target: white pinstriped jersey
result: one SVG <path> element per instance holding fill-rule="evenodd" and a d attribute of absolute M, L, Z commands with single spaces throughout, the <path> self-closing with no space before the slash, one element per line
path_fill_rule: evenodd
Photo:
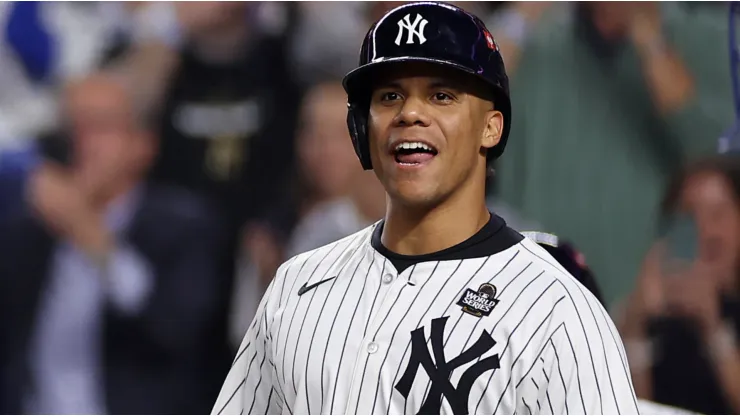
<path fill-rule="evenodd" d="M 602 305 L 542 248 L 526 238 L 486 257 L 420 262 L 398 273 L 390 261 L 370 245 L 374 226 L 329 245 L 297 256 L 281 266 L 262 300 L 213 409 L 214 414 L 544 414 L 639 413 L 620 336 Z"/>

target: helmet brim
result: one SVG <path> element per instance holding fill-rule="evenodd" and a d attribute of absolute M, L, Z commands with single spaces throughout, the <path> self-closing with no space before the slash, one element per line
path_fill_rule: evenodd
<path fill-rule="evenodd" d="M 471 75 L 475 76 L 495 88 L 500 88 L 500 86 L 494 85 L 480 73 L 474 71 L 467 67 L 451 61 L 424 57 L 408 56 L 403 56 L 399 57 L 384 58 L 369 63 L 355 69 L 346 74 L 342 82 L 344 88 L 348 95 L 353 95 L 361 91 L 367 91 L 371 86 L 372 75 L 377 73 L 382 68 L 393 64 L 414 62 L 435 64 L 443 67 L 455 69 Z"/>

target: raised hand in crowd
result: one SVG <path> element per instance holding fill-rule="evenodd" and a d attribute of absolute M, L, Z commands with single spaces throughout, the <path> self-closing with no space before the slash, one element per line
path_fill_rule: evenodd
<path fill-rule="evenodd" d="M 59 238 L 63 238 L 71 241 L 88 254 L 95 255 L 102 255 L 107 250 L 111 243 L 111 238 L 109 233 L 103 225 L 103 214 L 101 209 L 95 207 L 91 200 L 91 196 L 85 193 L 79 181 L 65 168 L 50 162 L 45 162 L 31 176 L 28 188 L 28 199 L 31 206 L 47 227 Z"/>
<path fill-rule="evenodd" d="M 710 265 L 703 262 L 698 262 L 684 270 L 664 278 L 669 280 L 662 285 L 665 315 L 682 317 L 690 319 L 700 331 L 703 336 L 707 336 L 718 330 L 722 322 L 720 307 L 720 298 L 721 294 L 716 270 Z"/>
<path fill-rule="evenodd" d="M 682 59 L 668 42 L 663 31 L 660 4 L 656 2 L 634 2 L 625 8 L 628 18 L 629 37 L 636 49 L 641 59 L 642 69 L 657 112 L 662 115 L 668 115 L 682 109 L 694 96 L 694 79 Z"/>
<path fill-rule="evenodd" d="M 738 299 L 738 274 L 740 212 L 737 205 L 737 193 L 740 188 L 740 160 L 732 156 L 722 156 L 694 163 L 674 179 L 664 198 L 661 213 L 662 231 L 660 237 L 646 256 L 633 294 L 622 317 L 620 326 L 636 392 L 638 397 L 706 414 L 736 413 L 740 407 L 740 349 L 737 342 L 737 335 L 740 328 L 740 303 Z M 675 375 L 682 374 L 681 381 Z"/>
<path fill-rule="evenodd" d="M 625 311 L 627 315 L 625 320 L 626 324 L 625 330 L 627 336 L 642 336 L 644 322 L 647 317 L 661 314 L 664 309 L 663 282 L 661 270 L 661 261 L 664 255 L 665 247 L 661 242 L 654 244 L 646 256 L 641 268 L 641 271 L 636 282 L 636 289 L 630 298 Z"/>

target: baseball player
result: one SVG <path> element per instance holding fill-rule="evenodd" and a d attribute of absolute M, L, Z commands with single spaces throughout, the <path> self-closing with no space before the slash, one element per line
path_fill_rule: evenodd
<path fill-rule="evenodd" d="M 324 247 L 294 257 L 281 266 L 263 298 L 214 407 L 214 414 L 494 414 L 639 413 L 622 344 L 612 321 L 596 299 L 536 243 L 507 227 L 502 219 L 486 210 L 485 185 L 490 163 L 502 154 L 510 129 L 511 112 L 507 77 L 498 47 L 481 20 L 455 6 L 431 1 L 402 5 L 388 12 L 370 29 L 360 51 L 360 65 L 343 79 L 348 96 L 348 125 L 358 157 L 365 169 L 373 169 L 388 194 L 385 218 L 369 228 Z"/>

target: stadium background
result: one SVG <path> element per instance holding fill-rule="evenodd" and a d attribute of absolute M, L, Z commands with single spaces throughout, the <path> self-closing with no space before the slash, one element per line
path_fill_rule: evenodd
<path fill-rule="evenodd" d="M 275 268 L 287 258 L 352 233 L 382 217 L 385 195 L 371 172 L 362 172 L 347 135 L 341 77 L 356 65 L 359 47 L 369 25 L 395 2 L 88 2 L 0 2 L 0 225 L 0 291 L 7 306 L 11 299 L 37 299 L 0 310 L 0 321 L 0 412 L 73 412 L 206 413 L 232 355 Z M 733 143 L 734 112 L 728 35 L 729 5 L 723 2 L 599 3 L 457 2 L 484 19 L 502 51 L 512 83 L 513 127 L 508 145 L 489 187 L 489 206 L 515 229 L 552 232 L 576 247 L 576 261 L 592 269 L 613 317 L 621 327 L 634 372 L 650 368 L 658 358 L 644 351 L 652 332 L 621 323 L 642 321 L 653 298 L 645 294 L 645 275 L 664 258 L 695 261 L 704 245 L 720 245 L 718 259 L 740 255 L 738 212 L 716 216 L 714 226 L 730 232 L 704 243 L 694 221 L 679 224 L 660 203 L 684 168 Z M 85 253 L 89 235 L 115 234 L 118 242 L 138 248 L 136 239 L 103 221 L 121 189 L 157 183 L 147 191 L 163 218 L 184 216 L 185 222 L 152 220 L 138 225 L 145 241 L 197 240 L 203 249 L 181 250 L 163 260 L 144 255 L 154 265 L 148 283 L 120 283 L 134 292 L 130 315 L 163 333 L 151 348 L 178 341 L 193 343 L 157 354 L 213 354 L 213 374 L 194 384 L 150 372 L 151 362 L 111 353 L 75 369 L 73 364 L 57 370 L 83 379 L 93 373 L 102 380 L 124 361 L 154 391 L 181 390 L 154 396 L 138 407 L 117 407 L 109 381 L 95 399 L 83 382 L 40 383 L 55 361 L 74 353 L 32 347 L 37 336 L 28 336 L 27 370 L 11 366 L 17 334 L 59 332 L 50 342 L 64 343 L 81 325 L 117 328 L 98 307 L 78 314 L 101 316 L 85 325 L 71 312 L 68 320 L 46 320 L 74 309 L 102 279 L 88 271 L 62 295 L 49 283 L 62 267 L 43 256 L 45 244 L 28 237 L 35 223 L 58 246 L 67 244 Z M 696 404 L 680 400 L 685 395 L 655 373 L 638 392 L 645 398 L 704 412 L 740 412 L 740 384 L 722 377 L 710 363 L 689 368 L 708 392 Z M 19 374 L 32 374 L 38 385 L 35 395 L 70 395 L 74 400 L 23 398 L 33 394 L 15 385 Z M 202 307 L 209 314 L 191 336 L 174 337 L 189 328 Z M 171 307 L 171 313 L 161 322 L 141 311 Z M 166 290 L 158 270 L 183 270 L 166 276 L 179 290 Z M 700 297 L 684 301 L 694 309 L 716 304 Z M 657 241 L 667 242 L 669 253 L 655 261 Z M 185 406 L 180 396 L 189 393 L 202 398 Z M 45 283 L 29 288 L 22 285 L 40 275 Z M 40 272 L 26 266 L 37 263 L 50 264 Z M 187 270 L 207 270 L 200 280 Z M 92 198 L 87 186 L 108 197 Z M 49 309 L 55 296 L 59 297 L 56 314 Z M 712 192 L 699 186 L 699 200 Z M 687 354 L 707 355 L 700 346 Z M 727 312 L 725 319 L 736 324 L 735 314 Z M 663 291 L 670 292 L 671 280 L 664 280 Z M 123 273 L 122 282 L 138 280 Z"/>

